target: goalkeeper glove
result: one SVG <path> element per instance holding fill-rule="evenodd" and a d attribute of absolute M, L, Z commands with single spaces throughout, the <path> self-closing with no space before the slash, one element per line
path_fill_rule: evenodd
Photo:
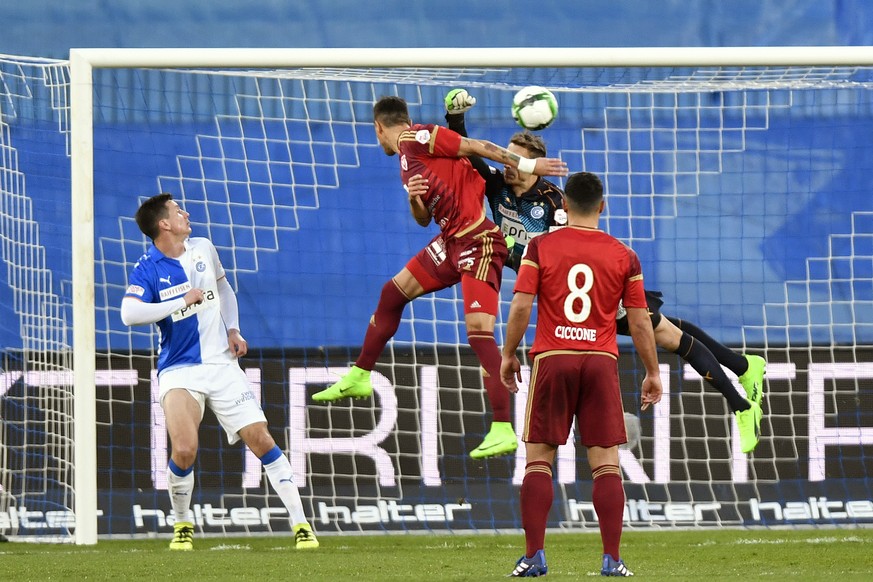
<path fill-rule="evenodd" d="M 476 99 L 470 95 L 465 89 L 457 88 L 448 92 L 445 98 L 445 107 L 448 114 L 460 114 L 464 113 L 473 107 L 476 103 Z"/>

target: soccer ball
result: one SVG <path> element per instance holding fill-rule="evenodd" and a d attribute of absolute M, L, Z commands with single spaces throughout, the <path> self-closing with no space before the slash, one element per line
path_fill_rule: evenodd
<path fill-rule="evenodd" d="M 558 109 L 557 101 L 553 93 L 547 89 L 539 86 L 529 86 L 523 88 L 516 93 L 512 103 L 512 117 L 523 128 L 535 131 L 544 129 L 550 125 L 556 117 Z"/>

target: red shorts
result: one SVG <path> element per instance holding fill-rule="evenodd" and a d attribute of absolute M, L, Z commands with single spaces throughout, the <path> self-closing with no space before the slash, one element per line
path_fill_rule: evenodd
<path fill-rule="evenodd" d="M 600 352 L 549 351 L 535 356 L 530 380 L 524 432 L 521 439 L 525 442 L 550 444 L 559 446 L 567 442 L 575 415 L 581 444 L 585 446 L 597 446 L 606 448 L 627 442 L 624 420 L 624 414 L 619 383 L 617 361 L 613 356 Z"/>
<path fill-rule="evenodd" d="M 450 287 L 460 282 L 463 276 L 469 276 L 488 285 L 493 290 L 495 295 L 487 301 L 495 306 L 492 315 L 496 315 L 496 305 L 501 283 L 502 269 L 508 254 L 505 239 L 497 227 L 486 222 L 483 229 L 463 236 L 444 239 L 442 235 L 437 236 L 423 249 L 407 263 L 406 267 L 421 285 L 427 293 Z M 469 298 L 465 296 L 465 312 L 471 312 L 467 308 L 479 301 L 483 306 L 487 302 L 479 298 Z"/>

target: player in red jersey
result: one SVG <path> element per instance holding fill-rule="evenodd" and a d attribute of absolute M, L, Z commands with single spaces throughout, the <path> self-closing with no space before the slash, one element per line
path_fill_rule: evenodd
<path fill-rule="evenodd" d="M 520 364 L 516 352 L 529 323 L 535 296 L 538 310 L 535 337 L 531 352 L 533 361 L 523 435 L 528 459 L 521 491 L 521 509 L 527 549 L 510 575 L 519 577 L 543 575 L 547 572 L 544 550 L 545 525 L 553 500 L 552 467 L 558 446 L 566 442 L 575 416 L 582 445 L 586 446 L 593 477 L 592 501 L 599 520 L 603 548 L 602 575 L 632 576 L 619 555 L 625 497 L 619 465 L 618 445 L 627 442 L 617 367 L 616 311 L 621 300 L 626 310 L 632 339 L 647 372 L 642 384 L 642 410 L 659 401 L 662 393 L 654 334 L 648 314 L 641 267 L 636 252 L 596 227 L 604 207 L 602 183 L 596 175 L 582 171 L 569 177 L 564 191 L 569 226 L 531 239 L 521 262 L 507 323 L 507 335 L 501 362 L 501 379 L 510 391 L 517 392 L 516 378 L 520 379 Z"/>
<path fill-rule="evenodd" d="M 661 292 L 646 289 L 649 314 L 658 346 L 681 357 L 713 387 L 723 395 L 736 420 L 742 453 L 751 453 L 758 445 L 763 414 L 762 403 L 766 362 L 760 356 L 736 352 L 710 336 L 692 322 L 671 317 L 661 312 L 663 301 Z M 517 272 L 528 240 L 565 224 L 559 217 L 563 212 L 563 195 L 558 187 L 543 178 L 520 173 L 512 169 L 501 171 L 474 157 L 471 162 L 486 182 L 486 195 L 494 221 L 507 237 L 510 253 L 505 266 Z M 465 89 L 453 89 L 445 96 L 446 120 L 449 128 L 466 136 L 465 115 L 477 102 Z M 546 154 L 546 144 L 540 136 L 522 132 L 512 136 L 507 148 L 532 159 Z M 618 335 L 629 335 L 627 320 L 621 305 L 616 315 Z M 737 391 L 722 366 L 732 371 L 743 388 L 746 399 Z"/>
<path fill-rule="evenodd" d="M 467 156 L 479 156 L 538 175 L 567 175 L 566 164 L 560 160 L 548 158 L 527 159 L 488 141 L 466 138 L 447 128 L 431 124 L 413 124 L 404 99 L 392 96 L 381 98 L 374 106 L 374 122 L 377 139 L 388 156 L 399 154 L 402 182 L 409 192 L 410 211 L 422 227 L 436 221 L 441 232 L 383 287 L 376 310 L 371 318 L 360 355 L 352 369 L 335 384 L 313 395 L 314 401 L 332 401 L 347 397 L 369 397 L 373 390 L 369 376 L 386 343 L 397 331 L 405 305 L 417 297 L 461 283 L 468 340 L 482 367 L 485 386 L 493 414 L 493 421 L 487 437 L 470 455 L 477 459 L 511 453 L 517 449 L 517 439 L 510 420 L 510 398 L 500 379 L 500 352 L 494 338 L 502 268 L 507 256 L 506 244 L 498 227 L 486 217 L 484 206 L 485 182 L 470 162 Z M 420 180 L 427 181 L 427 190 L 408 187 Z"/>

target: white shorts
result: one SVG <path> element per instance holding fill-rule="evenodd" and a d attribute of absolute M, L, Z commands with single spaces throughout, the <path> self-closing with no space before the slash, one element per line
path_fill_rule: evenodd
<path fill-rule="evenodd" d="M 240 440 L 239 430 L 254 423 L 267 421 L 254 393 L 250 388 L 246 375 L 236 361 L 225 364 L 202 364 L 178 367 L 163 371 L 159 376 L 159 400 L 162 406 L 166 393 L 173 389 L 185 389 L 197 400 L 201 410 L 201 420 L 207 406 L 211 409 L 227 434 L 229 443 L 234 444 Z"/>

